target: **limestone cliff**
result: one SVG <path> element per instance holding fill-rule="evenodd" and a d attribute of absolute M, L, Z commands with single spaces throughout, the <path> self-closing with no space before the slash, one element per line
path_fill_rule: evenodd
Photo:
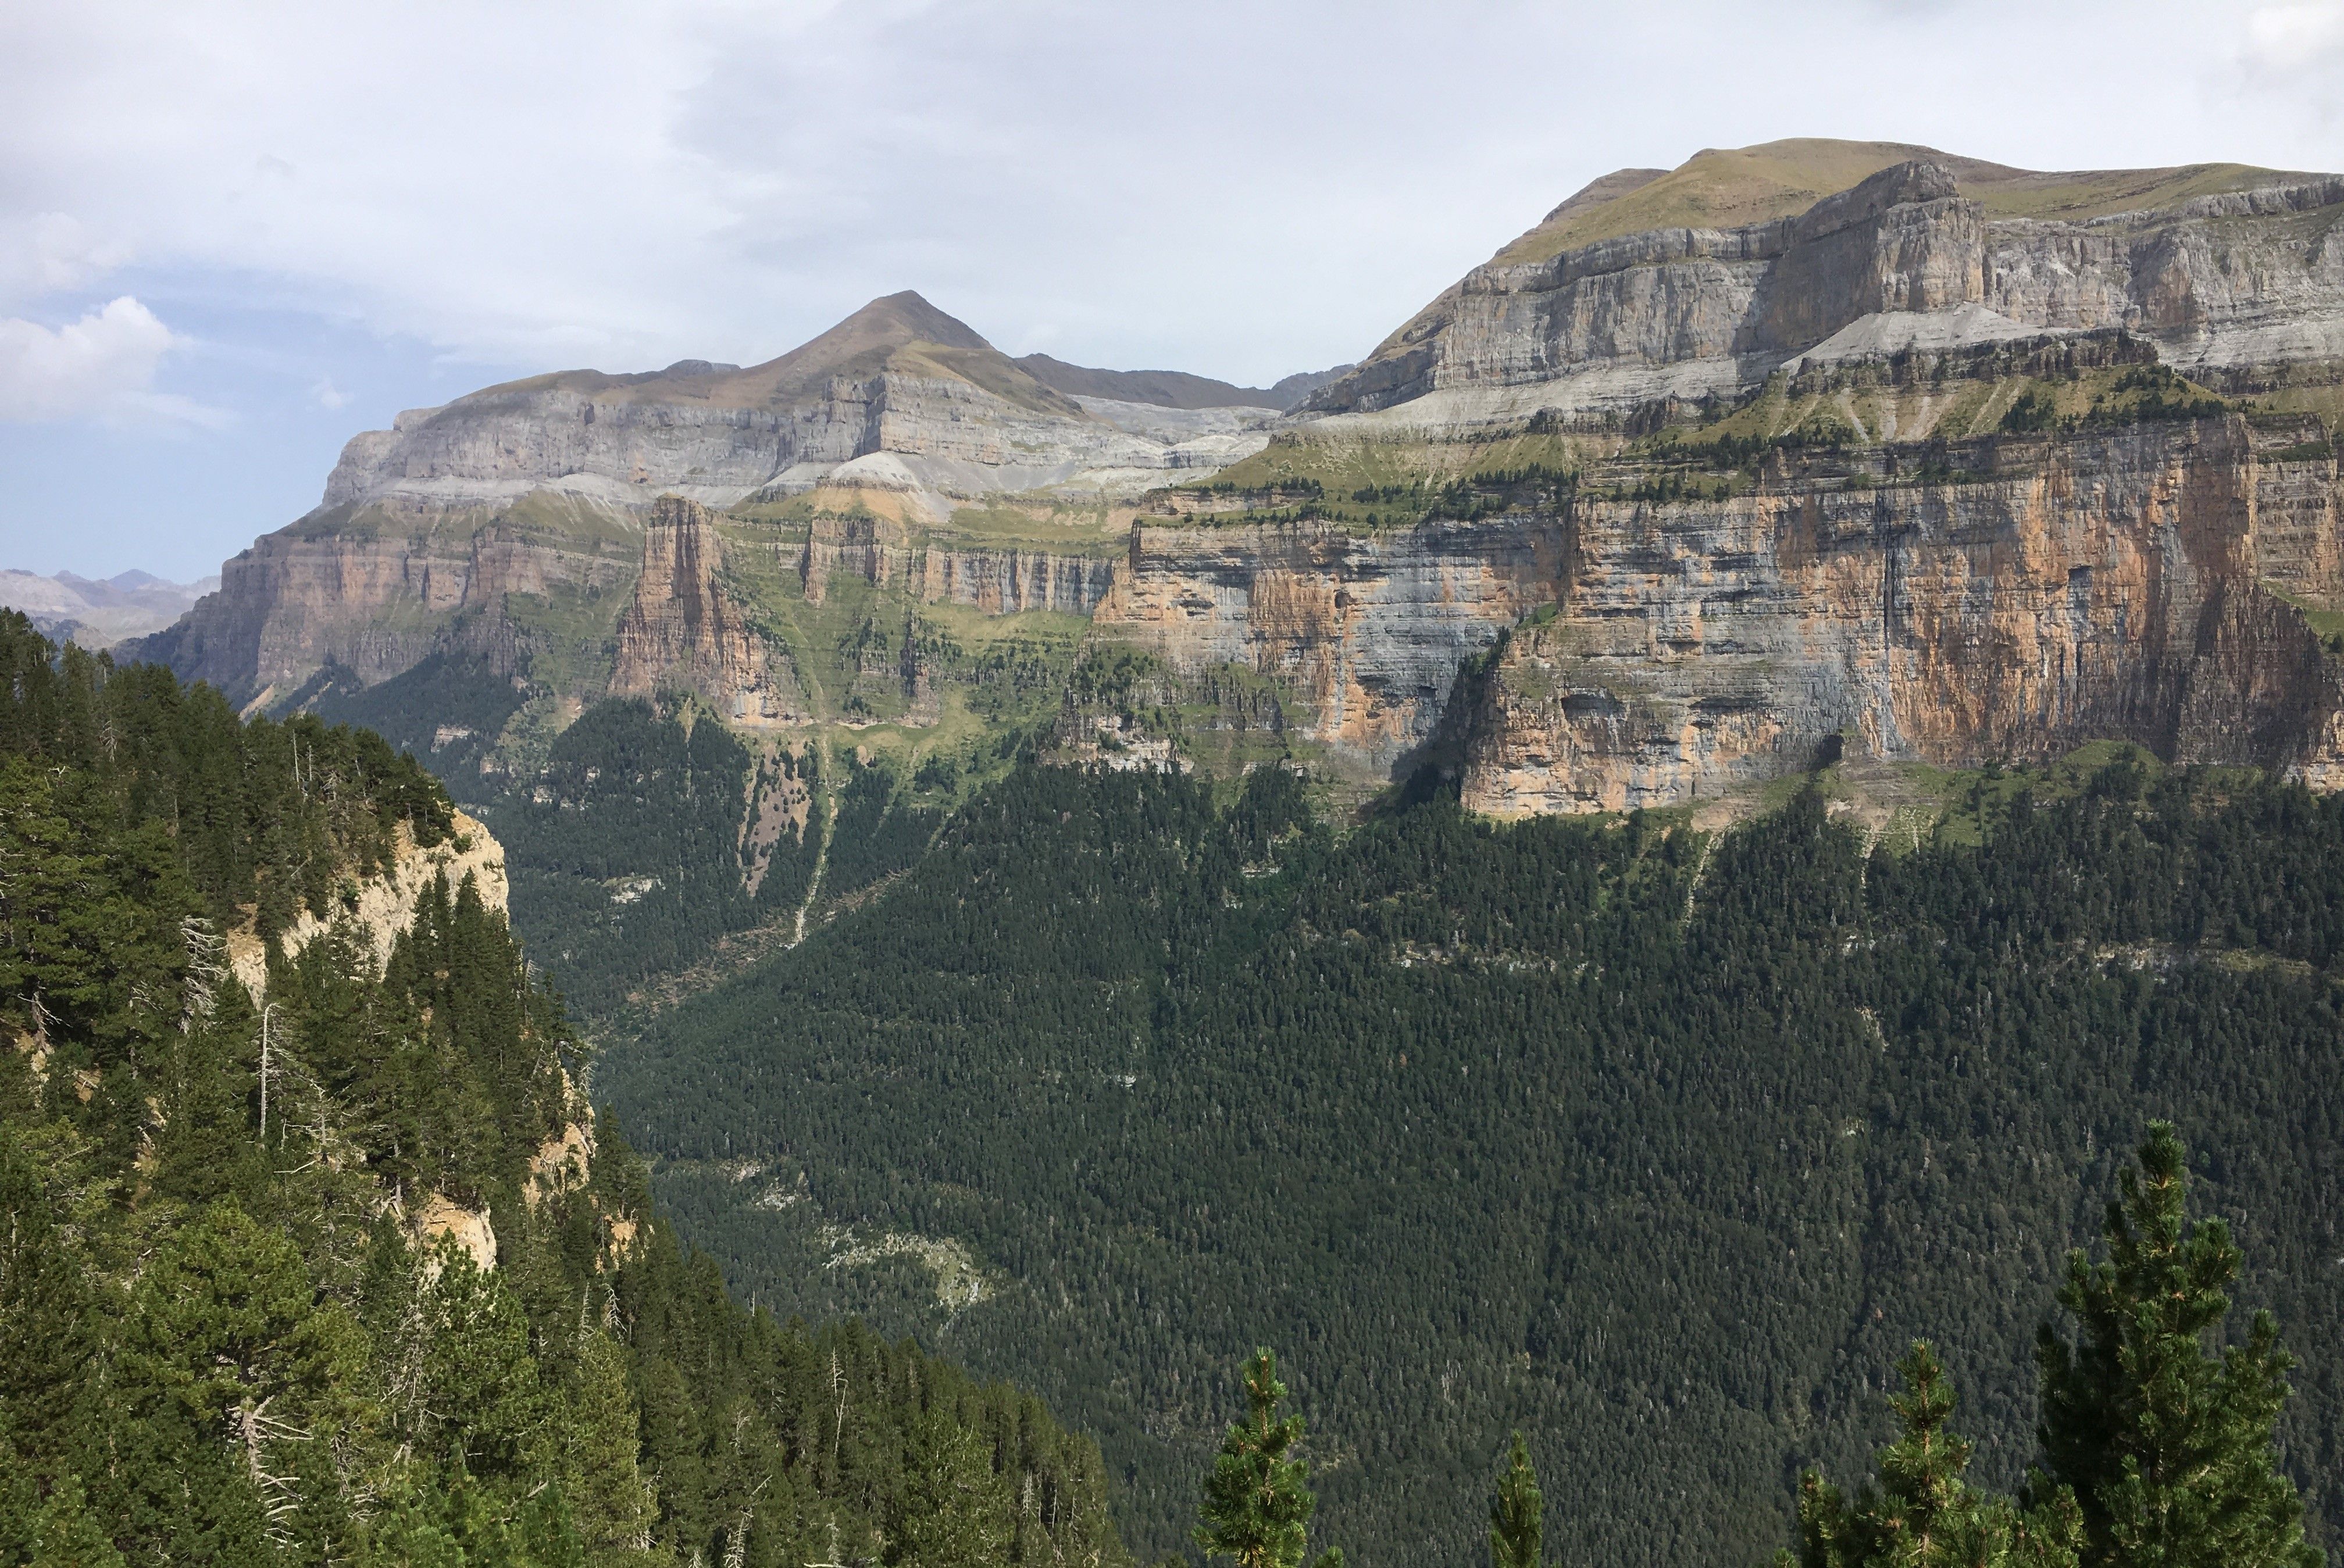
<path fill-rule="evenodd" d="M 288 694 L 326 666 L 344 668 L 369 685 L 408 669 L 442 644 L 453 624 L 468 617 L 492 623 L 475 630 L 494 641 L 508 595 L 612 598 L 627 585 L 637 564 L 626 520 L 605 508 L 564 502 L 554 508 L 425 514 L 393 507 L 339 508 L 261 538 L 222 567 L 220 586 L 175 625 L 126 648 L 127 656 L 169 664 L 184 678 L 207 680 L 240 702 Z"/>
<path fill-rule="evenodd" d="M 820 337 L 778 358 L 743 370 L 690 360 L 662 372 L 623 377 L 576 370 L 486 388 L 441 407 L 402 414 L 392 429 L 353 437 L 326 486 L 325 508 L 394 498 L 438 507 L 497 503 L 547 488 L 625 507 L 669 491 L 720 508 L 757 491 L 803 492 L 859 459 L 889 454 L 921 489 L 961 498 L 1054 486 L 1137 492 L 1175 468 L 1216 467 L 1261 442 L 1140 432 L 1096 416 L 998 351 L 970 328 L 910 292 L 876 300 Z M 1250 410 L 1257 426 L 1276 411 Z"/>
<path fill-rule="evenodd" d="M 2173 761 L 2261 765 L 2329 789 L 2339 782 L 2344 672 L 2297 606 L 2333 604 L 2341 590 L 2335 458 L 2303 429 L 2257 432 L 2236 417 L 2139 427 L 2082 439 L 1996 439 L 1951 452 L 1960 482 L 1893 481 L 1852 488 L 1833 463 L 1775 464 L 1753 494 L 1720 500 L 1576 502 L 1567 509 L 1568 566 L 1552 617 L 1520 630 L 1463 693 L 1456 719 L 1467 803 L 1503 815 L 1672 804 L 1803 769 L 1840 744 L 1874 757 L 1965 767 L 1997 759 L 2045 760 L 2093 739 L 2127 738 Z"/>
<path fill-rule="evenodd" d="M 722 546 L 707 509 L 685 498 L 669 496 L 659 498 L 644 528 L 642 558 L 631 601 L 618 622 L 616 662 L 610 687 L 613 696 L 649 696 L 660 690 L 692 690 L 716 704 L 719 711 L 750 722 L 783 719 L 791 713 L 796 684 L 782 660 L 782 680 L 769 678 L 769 650 L 718 581 Z"/>
<path fill-rule="evenodd" d="M 2167 363 L 2236 391 L 2305 377 L 2333 383 L 2344 363 L 2344 241 L 2335 237 L 2344 178 L 2220 166 L 2045 176 L 1888 144 L 1796 143 L 1702 156 L 1664 177 L 1615 182 L 1594 200 L 1575 200 L 1443 294 L 1352 372 L 1314 394 L 1304 411 L 1359 414 L 1406 407 L 1407 422 L 1473 424 L 1548 409 L 1581 418 L 1621 414 L 1658 399 L 1730 398 L 1787 363 L 1983 343 L 2026 335 L 2122 327 L 2154 342 Z M 1761 221 L 1710 227 L 1701 220 L 1717 209 L 1761 214 Z"/>
<path fill-rule="evenodd" d="M 1562 591 L 1567 568 L 1567 521 L 1525 515 L 1491 526 L 1436 522 L 1390 533 L 1360 533 L 1321 522 L 1188 527 L 1135 526 L 1127 560 L 1094 618 L 1102 630 L 1162 657 L 1177 670 L 1200 676 L 1215 665 L 1237 664 L 1274 678 L 1300 700 L 1299 732 L 1359 762 L 1383 769 L 1434 733 L 1463 661 L 1491 646 L 1503 629 Z"/>
<path fill-rule="evenodd" d="M 1014 547 L 986 548 L 924 537 L 916 540 L 901 522 L 877 516 L 818 516 L 812 520 L 797 569 L 803 594 L 811 604 L 823 603 L 833 577 L 844 572 L 879 587 L 902 582 L 919 602 L 962 604 L 994 615 L 1044 610 L 1088 616 L 1106 595 L 1113 579 L 1114 563 L 1110 558 Z"/>
<path fill-rule="evenodd" d="M 1653 477 L 1628 457 L 1601 466 L 1559 498 L 1517 498 L 1488 517 L 1374 530 L 1330 520 L 1143 526 L 1096 622 L 1195 679 L 1233 664 L 1276 680 L 1291 700 L 1279 717 L 1297 737 L 1376 772 L 1430 758 L 1460 771 L 1468 805 L 1503 815 L 1674 805 L 1798 771 L 1839 750 L 1947 767 L 2052 757 L 2096 738 L 2132 739 L 2171 761 L 2260 765 L 2329 789 L 2344 782 L 2344 662 L 2313 626 L 2344 603 L 2344 504 L 2332 448 L 2316 420 L 2229 417 L 1961 442 L 1773 451 L 1745 492 L 1634 499 Z"/>

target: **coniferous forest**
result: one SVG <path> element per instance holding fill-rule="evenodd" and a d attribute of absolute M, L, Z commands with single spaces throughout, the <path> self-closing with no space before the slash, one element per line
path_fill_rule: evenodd
<path fill-rule="evenodd" d="M 1489 824 L 1424 788 L 1342 825 L 1285 769 L 1228 781 L 1018 766 L 945 816 L 847 757 L 829 845 L 854 908 L 595 1060 L 544 975 L 573 967 L 617 990 L 760 914 L 724 861 L 767 768 L 717 725 L 614 704 L 564 733 L 537 799 L 507 810 L 515 885 L 666 882 L 642 925 L 538 900 L 564 958 L 540 970 L 471 879 L 428 874 L 392 931 L 369 926 L 358 893 L 391 867 L 470 849 L 467 823 L 419 765 L 364 729 L 238 717 L 211 690 L 49 645 L 9 616 L 0 642 L 0 1563 L 1106 1565 L 1177 1554 L 1268 1568 L 1423 1562 L 1999 1565 L 2313 1568 L 2344 1521 L 2344 1243 L 2336 1233 L 2344 1098 L 2344 804 L 2243 774 L 2187 774 L 2124 753 L 2053 789 L 1984 779 L 1931 835 L 1875 840 L 1837 817 L 1823 788 L 1722 837 L 1659 818 Z M 801 826 L 769 859 L 785 900 L 804 896 L 813 838 Z M 563 800 L 592 800 L 591 832 L 564 831 Z"/>
<path fill-rule="evenodd" d="M 210 689 L 48 645 L 13 612 L 0 616 L 0 1563 L 105 1568 L 116 1564 L 344 1564 L 552 1568 L 591 1564 L 1122 1563 L 1096 1447 L 1060 1427 L 1036 1401 L 848 1322 L 814 1327 L 743 1307 L 652 1205 L 642 1168 L 608 1120 L 589 1127 L 571 1076 L 583 1064 L 562 1010 L 472 881 L 430 877 L 386 950 L 353 917 L 355 889 L 397 857 L 430 852 L 460 825 L 438 783 L 369 732 L 239 718 Z M 267 983 L 257 997 L 233 964 L 239 939 L 259 944 Z M 317 935 L 291 950 L 281 939 L 306 914 Z"/>
<path fill-rule="evenodd" d="M 908 877 L 756 970 L 668 1013 L 601 1064 L 596 1082 L 657 1159 L 655 1190 L 738 1289 L 808 1315 L 849 1312 L 1033 1388 L 1103 1444 L 1127 1538 L 1144 1556 L 1194 1548 L 1189 1533 L 1238 1362 L 1267 1342 L 1309 1425 L 1318 1534 L 1363 1563 L 1474 1560 L 1488 1551 L 1486 1497 L 1517 1430 L 1536 1459 L 1549 1557 L 1593 1563 L 1759 1563 L 1799 1538 L 1811 1563 L 1864 1561 L 1885 1505 L 1857 1494 L 1919 1401 L 1927 1449 L 1955 1389 L 1970 1488 L 2020 1501 L 2044 1451 L 2037 1330 L 2061 1314 L 2071 1247 L 2106 1255 L 2102 1215 L 2155 1120 L 2180 1127 L 2194 1212 L 2226 1223 L 2239 1252 L 2232 1310 L 2198 1331 L 2247 1348 L 2264 1308 L 2297 1362 L 2270 1412 L 2278 1465 L 2300 1491 L 2315 1547 L 2344 1528 L 2344 803 L 2241 774 L 2189 774 L 2121 754 L 2061 791 L 1985 779 L 1937 829 L 1873 842 L 1811 789 L 1769 817 L 1718 838 L 1651 817 L 1487 823 L 1427 789 L 1355 826 L 1331 825 L 1294 775 L 1267 768 L 1235 784 L 1026 767 L 965 805 Z M 1813 1494 L 1802 1538 L 1800 1475 L 1811 1467 L 1847 1489 L 1834 1515 Z M 1918 1340 L 1933 1345 L 1929 1392 L 1898 1372 Z"/>

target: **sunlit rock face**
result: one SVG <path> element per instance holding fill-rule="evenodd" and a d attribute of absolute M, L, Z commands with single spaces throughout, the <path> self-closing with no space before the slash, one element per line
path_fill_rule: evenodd
<path fill-rule="evenodd" d="M 1568 577 L 1552 619 L 1520 631 L 1461 701 L 1466 801 L 1501 815 L 1674 804 L 1803 769 L 1836 748 L 1946 766 L 2051 758 L 2093 739 L 2129 739 L 2176 762 L 2256 763 L 2328 787 L 2337 779 L 2340 670 L 2294 603 L 2330 602 L 2340 589 L 2335 460 L 2271 460 L 2301 431 L 2257 431 L 2231 418 L 2147 427 L 2081 439 L 1993 441 L 1955 456 L 1978 466 L 1971 481 L 1850 488 L 1782 467 L 1756 494 L 1714 502 L 1590 502 L 1570 509 Z"/>

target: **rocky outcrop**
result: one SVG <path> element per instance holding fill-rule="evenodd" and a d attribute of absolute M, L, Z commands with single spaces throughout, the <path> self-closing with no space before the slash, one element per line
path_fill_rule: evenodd
<path fill-rule="evenodd" d="M 692 690 L 717 706 L 718 711 L 746 722 L 788 721 L 795 718 L 797 684 L 784 659 L 773 656 L 719 581 L 722 545 L 711 516 L 699 503 L 681 497 L 660 497 L 644 528 L 642 560 L 631 600 L 619 621 L 611 694 L 646 697 L 663 690 Z"/>
<path fill-rule="evenodd" d="M 381 874 L 357 882 L 353 902 L 325 920 L 306 910 L 279 937 L 281 950 L 291 955 L 340 920 L 347 920 L 378 964 L 387 960 L 393 939 L 411 924 L 417 900 L 436 876 L 445 875 L 452 889 L 470 876 L 484 905 L 502 915 L 508 909 L 509 886 L 503 849 L 480 821 L 459 810 L 449 839 L 429 849 L 417 848 L 405 824 L 400 825 L 391 862 Z M 248 926 L 228 932 L 226 940 L 230 969 L 256 998 L 266 990 L 266 950 L 258 936 Z"/>
<path fill-rule="evenodd" d="M 489 1213 L 466 1209 L 444 1193 L 428 1192 L 406 1218 L 409 1243 L 420 1253 L 420 1267 L 426 1281 L 437 1280 L 444 1264 L 443 1243 L 468 1257 L 473 1266 L 485 1271 L 496 1268 L 498 1245 Z"/>
<path fill-rule="evenodd" d="M 2308 176 L 2072 219 L 2009 215 L 2027 180 L 2061 179 L 2090 188 L 2190 189 L 2119 175 L 2036 176 L 1935 156 L 1897 162 L 1793 215 L 1733 228 L 1664 227 L 1622 235 L 1531 260 L 1497 259 L 1468 275 L 1353 372 L 1313 394 L 1304 410 L 1354 414 L 1406 407 L 1406 420 L 1430 425 L 1513 419 L 1543 408 L 1591 418 L 1664 398 L 1730 397 L 1803 356 L 1884 352 L 1917 334 L 1940 349 L 2020 336 L 2120 327 L 2154 342 L 2167 364 L 2236 390 L 2310 375 L 2334 381 L 2344 360 L 2344 243 L 2333 238 L 2344 177 Z"/>

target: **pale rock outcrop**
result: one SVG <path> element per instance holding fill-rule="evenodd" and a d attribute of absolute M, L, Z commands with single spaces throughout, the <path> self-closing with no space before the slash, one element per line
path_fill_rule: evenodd
<path fill-rule="evenodd" d="M 508 910 L 509 885 L 503 849 L 480 822 L 459 809 L 450 838 L 429 849 L 418 848 L 406 824 L 399 825 L 392 861 L 382 874 L 356 881 L 354 903 L 335 908 L 324 920 L 306 909 L 279 937 L 283 951 L 291 954 L 342 920 L 347 919 L 378 965 L 388 957 L 393 939 L 411 924 L 417 900 L 436 877 L 445 875 L 452 890 L 470 876 L 484 905 L 502 915 Z M 226 938 L 231 970 L 257 999 L 265 991 L 267 950 L 248 926 L 230 931 Z"/>
<path fill-rule="evenodd" d="M 438 1251 L 443 1240 L 450 1241 L 483 1271 L 496 1267 L 498 1246 L 488 1213 L 466 1209 L 444 1194 L 434 1192 L 426 1194 L 407 1216 L 407 1227 L 410 1243 L 419 1251 L 426 1279 L 437 1279 L 440 1266 Z"/>

